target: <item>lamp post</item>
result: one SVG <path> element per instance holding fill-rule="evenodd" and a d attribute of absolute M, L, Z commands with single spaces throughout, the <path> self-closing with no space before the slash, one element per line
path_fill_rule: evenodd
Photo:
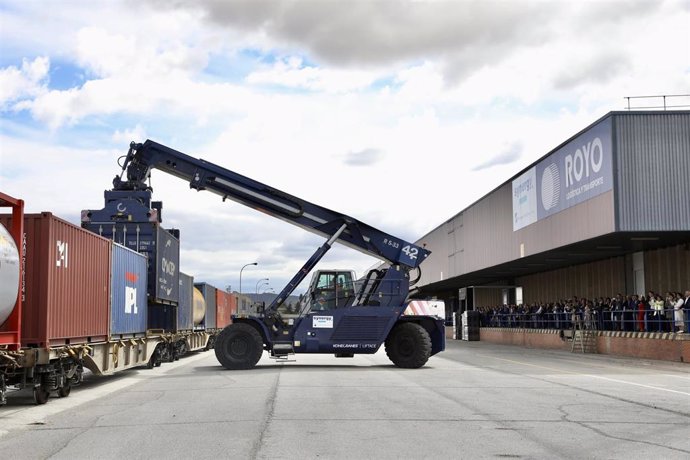
<path fill-rule="evenodd" d="M 269 278 L 264 278 L 259 280 L 256 285 L 255 293 L 258 294 L 259 284 L 263 283 L 265 281 L 269 281 Z"/>
<path fill-rule="evenodd" d="M 250 263 L 243 266 L 240 271 L 239 282 L 239 294 L 242 295 L 242 271 L 248 266 L 254 265 L 254 266 L 258 265 L 258 262 L 252 262 L 254 263 Z"/>

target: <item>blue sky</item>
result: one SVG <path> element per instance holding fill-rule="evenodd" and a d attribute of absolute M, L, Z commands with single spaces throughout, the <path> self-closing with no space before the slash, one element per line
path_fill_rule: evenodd
<path fill-rule="evenodd" d="M 81 2 L 4 1 L 0 0 L 0 191 L 25 199 L 29 212 L 49 210 L 77 223 L 81 209 L 102 207 L 102 195 L 117 171 L 116 158 L 126 152 L 129 142 L 150 138 L 188 154 L 203 158 L 297 196 L 347 214 L 397 236 L 415 241 L 607 112 L 624 108 L 624 96 L 690 93 L 690 15 L 687 1 L 544 2 L 504 1 L 376 1 L 190 2 L 175 6 L 164 0 Z M 244 271 L 243 285 L 268 277 L 277 292 L 323 240 L 237 204 L 220 203 L 214 195 L 193 193 L 178 179 L 153 173 L 154 198 L 164 202 L 166 225 L 182 229 L 182 270 L 212 284 L 237 286 L 240 266 L 258 260 L 259 266 Z M 355 268 L 359 274 L 378 261 L 337 245 L 323 265 Z"/>

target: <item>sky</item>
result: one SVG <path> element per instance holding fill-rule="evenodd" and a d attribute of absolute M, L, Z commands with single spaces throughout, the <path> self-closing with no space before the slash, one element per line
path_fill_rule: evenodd
<path fill-rule="evenodd" d="M 103 208 L 103 194 L 120 171 L 116 159 L 126 153 L 130 142 L 149 139 L 221 166 L 311 202 L 350 216 L 413 243 L 610 111 L 625 109 L 627 96 L 690 94 L 690 1 L 372 1 L 262 1 L 176 0 L 68 1 L 0 0 L 0 191 L 25 200 L 27 212 L 49 211 L 79 226 L 81 210 Z M 153 198 L 163 202 L 163 226 L 181 231 L 181 270 L 201 281 L 236 291 L 249 292 L 280 291 L 325 239 L 207 192 L 194 192 L 180 179 L 153 171 Z M 336 244 L 318 268 L 351 268 L 360 276 L 379 260 Z M 295 292 L 304 292 L 308 279 Z"/>

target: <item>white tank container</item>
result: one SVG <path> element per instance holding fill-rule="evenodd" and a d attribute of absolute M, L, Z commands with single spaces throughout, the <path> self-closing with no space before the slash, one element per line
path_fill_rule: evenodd
<path fill-rule="evenodd" d="M 206 303 L 203 295 L 200 290 L 195 287 L 193 290 L 193 324 L 198 326 L 202 322 L 205 316 L 206 310 Z"/>
<path fill-rule="evenodd" d="M 4 323 L 11 314 L 14 308 L 17 298 L 19 286 L 20 261 L 17 247 L 13 239 L 4 226 L 0 223 L 0 326 Z"/>

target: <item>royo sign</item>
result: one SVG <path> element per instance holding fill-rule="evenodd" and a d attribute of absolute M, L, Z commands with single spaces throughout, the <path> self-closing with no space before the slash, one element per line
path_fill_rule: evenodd
<path fill-rule="evenodd" d="M 612 189 L 613 183 L 612 171 L 611 120 L 607 118 L 550 155 L 513 182 L 513 227 L 514 231 L 563 210 L 588 200 Z M 538 181 L 534 190 L 533 197 L 520 186 L 533 178 Z"/>
<path fill-rule="evenodd" d="M 576 182 L 580 182 L 582 178 L 590 176 L 590 167 L 593 174 L 598 173 L 601 169 L 604 157 L 604 149 L 600 138 L 596 137 L 594 140 L 582 146 L 582 148 L 578 148 L 574 154 L 565 155 L 565 172 L 566 188 L 570 187 Z"/>

